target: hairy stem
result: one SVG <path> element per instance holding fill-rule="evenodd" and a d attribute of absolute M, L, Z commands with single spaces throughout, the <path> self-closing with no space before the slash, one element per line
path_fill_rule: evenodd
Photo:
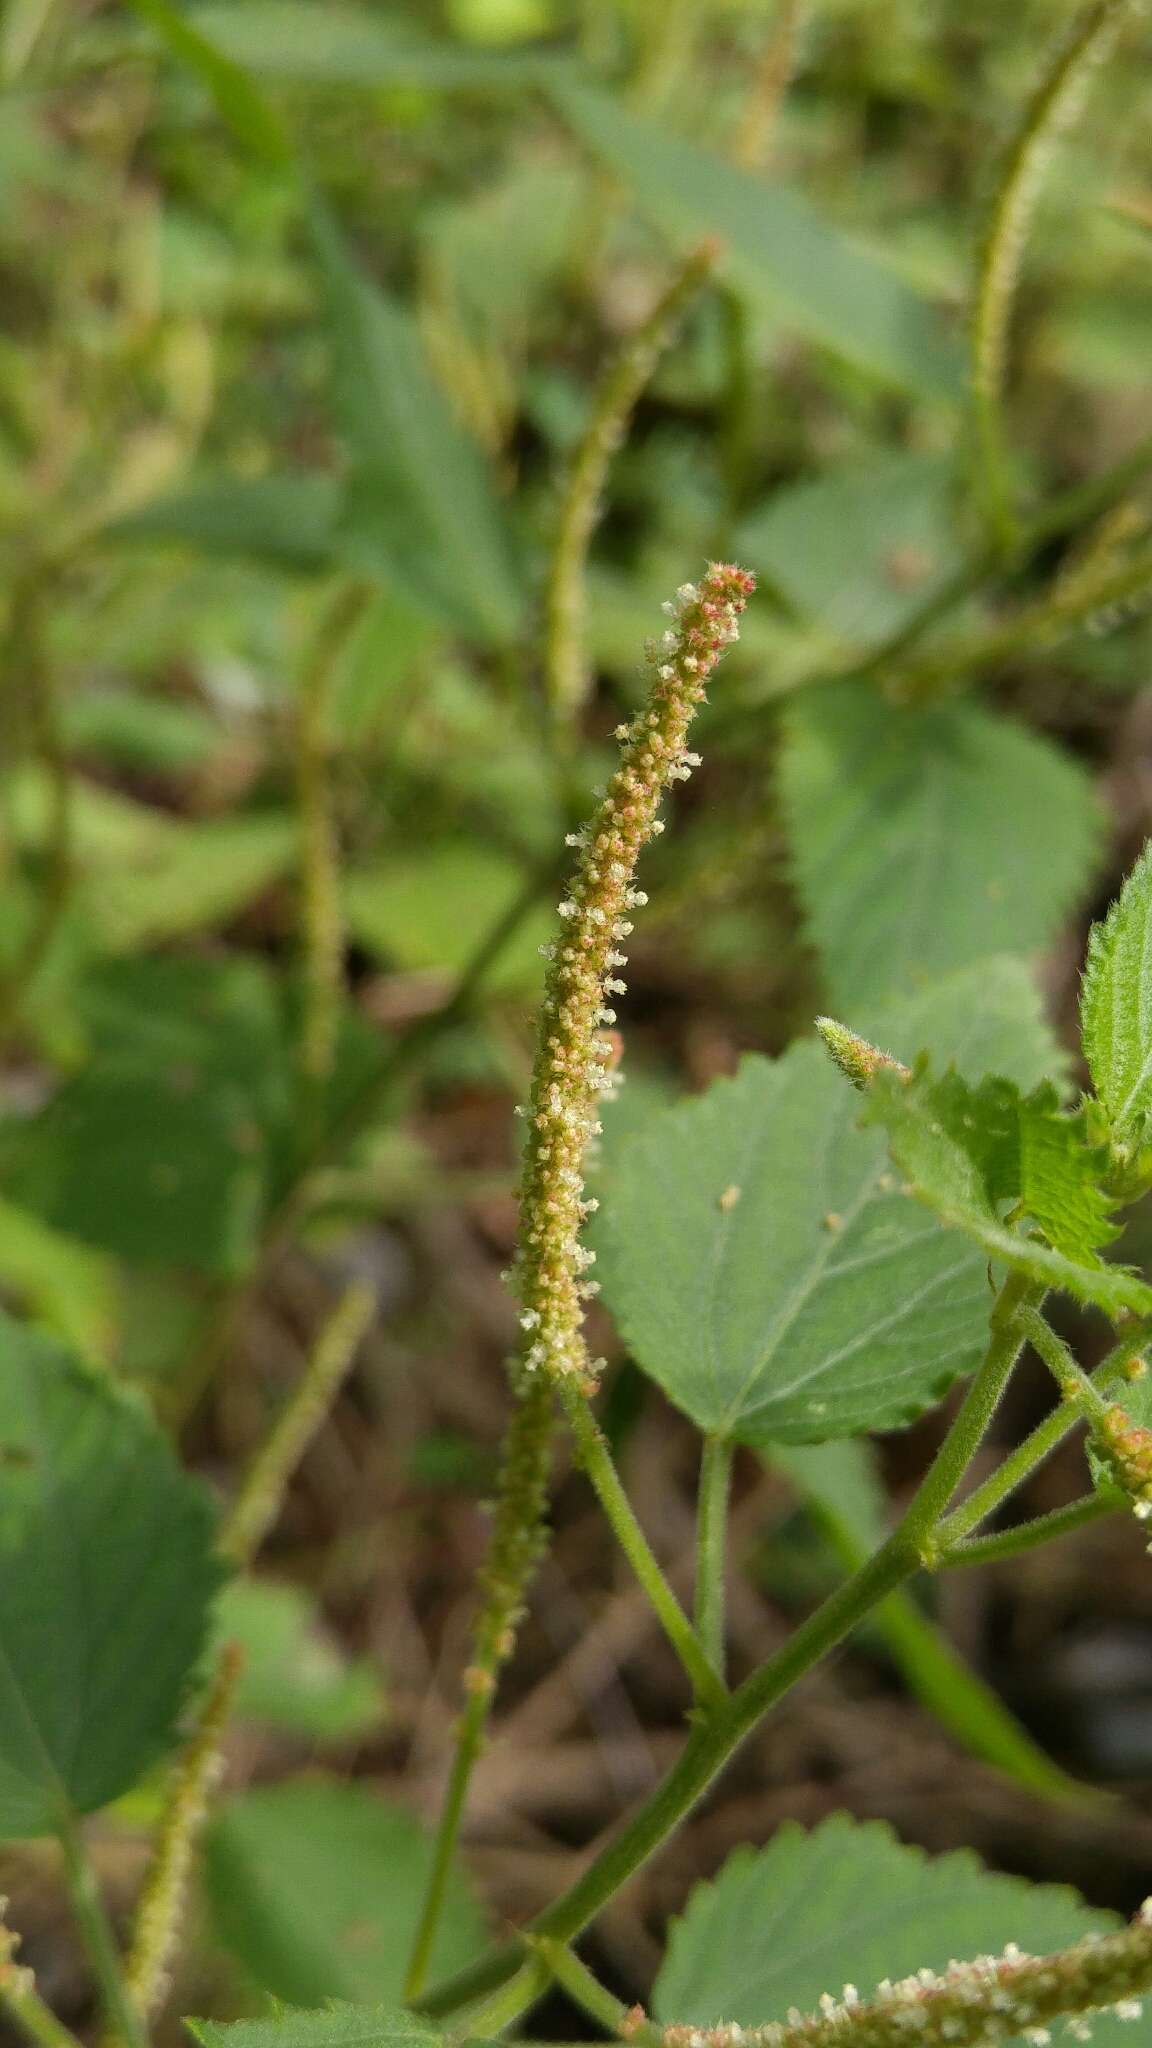
<path fill-rule="evenodd" d="M 1015 1451 L 939 1525 L 941 1555 L 965 1538 L 1022 1486 L 1081 1421 L 1080 1414 L 1063 1406 L 1044 1419 Z M 1149 1337 L 1148 1326 L 1140 1323 L 1128 1332 L 1097 1366 L 1093 1379 L 1098 1391 L 1107 1392 L 1126 1379 Z"/>
<path fill-rule="evenodd" d="M 732 1457 L 732 1445 L 725 1439 L 709 1435 L 703 1442 L 697 1504 L 695 1612 L 696 1631 L 712 1666 L 723 1675 L 725 1664 L 725 1582 L 727 1559 L 727 1536 Z"/>
<path fill-rule="evenodd" d="M 198 1708 L 192 1732 L 171 1774 L 150 1863 L 136 1912 L 125 1968 L 128 1995 L 143 2019 L 152 2017 L 168 1989 L 171 1966 L 185 1928 L 193 1861 L 208 1811 L 208 1800 L 220 1768 L 220 1745 L 243 1659 L 234 1644 L 221 1653 L 215 1677 Z"/>
<path fill-rule="evenodd" d="M 959 1542 L 937 1554 L 937 1569 L 949 1569 L 970 1566 L 1015 1556 L 1069 1534 L 1092 1522 L 1116 1511 L 1118 1504 L 1098 1492 L 1007 1529 Z"/>
<path fill-rule="evenodd" d="M 70 1812 L 58 1822 L 58 1836 L 63 1852 L 66 1881 L 76 1919 L 98 1985 L 108 2034 L 122 2048 L 147 2048 L 148 2035 L 135 2004 L 130 1996 L 115 1939 L 79 1822 Z"/>
<path fill-rule="evenodd" d="M 602 1432 L 583 1394 L 572 1385 L 561 1389 L 565 1413 L 575 1437 L 579 1462 L 588 1477 L 623 1552 L 643 1589 L 666 1635 L 691 1680 L 696 1698 L 702 1702 L 720 1700 L 725 1692 L 716 1660 L 683 1610 L 644 1535 L 621 1482 Z"/>

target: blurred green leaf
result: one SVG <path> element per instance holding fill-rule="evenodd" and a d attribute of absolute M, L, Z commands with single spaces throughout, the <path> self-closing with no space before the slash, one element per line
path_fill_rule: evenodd
<path fill-rule="evenodd" d="M 219 733 L 209 715 L 199 706 L 127 689 L 100 688 L 70 698 L 64 707 L 61 721 L 66 744 L 77 752 L 97 755 L 106 763 L 130 770 L 170 772 L 189 771 L 203 765 L 219 745 Z"/>
<path fill-rule="evenodd" d="M 387 966 L 412 971 L 459 972 L 471 958 L 480 935 L 491 928 L 523 893 L 527 879 L 521 866 L 493 850 L 462 840 L 389 856 L 373 868 L 350 872 L 345 885 L 345 908 L 351 930 L 356 939 Z M 542 981 L 543 969 L 539 948 L 551 938 L 553 919 L 543 904 L 525 920 L 495 966 L 487 984 L 493 990 L 533 991 Z"/>
<path fill-rule="evenodd" d="M 108 1260 L 81 1243 L 53 1230 L 39 1218 L 5 1200 L 0 1200 L 0 1285 L 7 1297 L 14 1297 L 29 1314 L 79 1354 L 95 1361 L 105 1358 L 116 1323 L 118 1303 L 116 1276 Z"/>
<path fill-rule="evenodd" d="M 206 1844 L 206 1882 L 219 1937 L 256 1984 L 287 2002 L 312 2006 L 334 1997 L 384 2003 L 401 1998 L 404 1969 L 432 1856 L 432 1842 L 409 1814 L 373 1795 L 365 1786 L 309 1777 L 252 1792 L 227 1804 L 210 1827 Z M 483 1919 L 462 1876 L 453 1873 L 433 1957 L 433 1971 L 439 1976 L 468 1964 L 484 1946 Z"/>
<path fill-rule="evenodd" d="M 221 115 L 241 143 L 272 169 L 287 170 L 293 165 L 292 148 L 278 117 L 247 77 L 244 71 L 210 41 L 183 9 L 164 0 L 128 0 L 133 9 L 154 28 L 174 55 L 199 77 L 211 95 Z"/>
<path fill-rule="evenodd" d="M 197 29 L 228 57 L 265 76 L 352 87 L 409 86 L 495 90 L 529 85 L 548 65 L 548 58 L 476 52 L 424 35 L 411 22 L 383 17 L 364 8 L 327 3 L 319 14 L 312 0 L 250 0 L 241 8 L 231 4 L 197 5 L 189 14 Z"/>
<path fill-rule="evenodd" d="M 1099 843 L 1099 817 L 1089 780 L 1081 765 L 1046 739 L 966 701 L 910 709 L 887 704 L 871 687 L 848 683 L 811 688 L 786 706 L 780 774 L 782 801 L 799 895 L 833 1008 L 847 1013 L 998 951 L 1033 951 L 1048 943 L 1090 881 Z"/>
<path fill-rule="evenodd" d="M 960 395 L 959 358 L 927 302 L 898 273 L 825 220 L 798 192 L 747 173 L 631 112 L 610 97 L 566 73 L 549 77 L 546 88 L 559 114 L 597 156 L 631 186 L 640 205 L 682 243 L 712 234 L 718 238 L 726 271 L 750 295 L 765 299 L 803 334 L 883 380 L 916 393 L 956 401 Z"/>
<path fill-rule="evenodd" d="M 764 1850 L 739 1849 L 729 1859 L 714 1882 L 696 1887 L 683 1916 L 672 1924 L 670 1944 L 653 1992 L 653 2013 L 660 2023 L 705 2027 L 722 2022 L 758 2026 L 785 2019 L 790 2006 L 814 2012 L 825 1992 L 835 1997 L 848 1979 L 867 2000 L 885 1978 L 896 1981 L 923 1968 L 943 1972 L 951 1960 L 1001 1953 L 1009 1940 L 1028 1954 L 1041 1954 L 1120 1926 L 1118 1917 L 1089 1907 L 1068 1887 L 1039 1885 L 988 1870 L 967 1850 L 934 1859 L 898 1841 L 887 1827 L 837 1814 L 810 1833 L 787 1823 Z"/>
<path fill-rule="evenodd" d="M 91 911 L 106 945 L 112 950 L 127 951 L 226 924 L 290 870 L 296 858 L 298 831 L 296 820 L 285 813 L 265 816 L 235 817 L 171 826 L 162 841 L 136 864 L 104 877 L 91 898 Z"/>
<path fill-rule="evenodd" d="M 10 1119 L 0 1138 L 9 1195 L 62 1231 L 138 1264 L 179 1266 L 212 1273 L 237 1273 L 248 1261 L 271 1189 L 279 1184 L 292 1142 L 294 1090 L 291 1044 L 277 984 L 254 961 L 169 957 L 105 962 L 81 982 L 75 1002 L 88 1041 L 89 1063 L 62 1084 L 42 1109 L 22 1123 Z"/>
<path fill-rule="evenodd" d="M 404 595 L 429 607 L 436 616 L 490 644 L 513 639 L 521 623 L 523 599 L 514 568 L 507 520 L 485 455 L 460 424 L 427 362 L 415 320 L 357 265 L 332 215 L 315 199 L 308 214 L 321 277 L 332 365 L 332 401 L 354 467 L 340 525 L 339 544 L 353 564 L 397 583 Z"/>
<path fill-rule="evenodd" d="M 180 1709 L 205 1642 L 209 1603 L 222 1575 L 215 1559 L 213 1518 L 205 1495 L 180 1470 L 167 1443 L 146 1414 L 105 1380 L 80 1367 L 54 1345 L 0 1316 L 0 1794 L 0 1833 L 7 1839 L 50 1832 L 71 1812 L 90 1812 L 123 1794 L 173 1741 Z"/>
<path fill-rule="evenodd" d="M 265 1142 L 244 1091 L 216 1077 L 207 1080 L 179 1069 L 159 1069 L 134 1058 L 96 1064 L 63 1084 L 42 1111 L 22 1125 L 8 1124 L 0 1139 L 8 1193 L 58 1230 L 133 1262 L 186 1266 L 205 1272 L 236 1275 L 244 1270 L 255 1248 L 266 1182 Z"/>
<path fill-rule="evenodd" d="M 332 564 L 342 488 L 337 478 L 316 474 L 286 472 L 257 478 L 233 477 L 204 478 L 155 500 L 104 530 L 104 540 L 183 545 L 211 554 L 248 555 L 295 570 L 314 572 Z"/>
<path fill-rule="evenodd" d="M 865 647 L 894 633 L 960 565 L 961 553 L 955 528 L 954 462 L 938 455 L 899 450 L 783 488 L 741 523 L 733 546 L 738 558 L 777 589 L 800 616 L 852 646 Z"/>
<path fill-rule="evenodd" d="M 386 1708 L 382 1682 L 368 1660 L 348 1660 L 319 1622 L 314 1603 L 297 1587 L 265 1578 L 241 1578 L 226 1587 L 217 1605 L 217 1639 L 238 1642 L 246 1654 L 233 1701 L 234 1714 L 326 1743 L 349 1743 L 379 1728 Z"/>
<path fill-rule="evenodd" d="M 755 1445 L 810 1442 L 903 1425 L 938 1399 L 954 1378 L 975 1368 L 986 1342 L 989 1298 L 985 1257 L 925 1223 L 902 1195 L 873 1134 L 859 1129 L 860 1100 L 816 1044 L 805 1041 L 774 1062 L 753 1055 L 703 1094 L 661 1112 L 613 1152 L 600 1190 L 602 1211 L 592 1235 L 604 1297 L 637 1361 L 700 1428 Z M 1033 1082 L 1057 1057 L 1033 988 L 1016 962 L 983 963 L 873 1020 L 869 1035 L 909 1057 L 926 1043 L 978 1075 L 991 1063 Z"/>

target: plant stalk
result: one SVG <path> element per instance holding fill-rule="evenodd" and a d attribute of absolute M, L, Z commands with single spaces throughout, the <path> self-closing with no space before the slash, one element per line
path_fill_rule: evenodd
<path fill-rule="evenodd" d="M 561 1389 L 565 1414 L 575 1438 L 579 1461 L 593 1487 L 620 1546 L 692 1684 L 697 1701 L 716 1703 L 727 1695 L 714 1658 L 679 1603 L 640 1526 L 618 1474 L 602 1432 L 583 1392 L 568 1384 Z"/>
<path fill-rule="evenodd" d="M 708 1435 L 703 1443 L 697 1504 L 695 1614 L 696 1633 L 712 1666 L 723 1675 L 725 1667 L 725 1587 L 728 1517 L 733 1447 L 726 1439 Z"/>

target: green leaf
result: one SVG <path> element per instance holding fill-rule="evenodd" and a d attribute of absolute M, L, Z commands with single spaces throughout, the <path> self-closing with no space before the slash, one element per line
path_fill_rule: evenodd
<path fill-rule="evenodd" d="M 975 1090 L 954 1073 L 943 1076 L 935 1090 L 935 1105 L 947 1128 L 970 1153 L 983 1174 L 988 1195 L 994 1206 L 1018 1200 L 1054 1247 L 1086 1266 L 1099 1267 L 1098 1249 L 1120 1234 L 1111 1219 L 1113 1204 L 1098 1185 L 1107 1164 L 1106 1155 L 1088 1138 L 1084 1112 L 1063 1112 L 1054 1088 L 1046 1082 L 1026 1096 L 1002 1077 L 986 1077 Z"/>
<path fill-rule="evenodd" d="M 92 1811 L 125 1793 L 171 1744 L 188 1686 L 205 1643 L 209 1605 L 222 1574 L 214 1556 L 214 1519 L 205 1494 L 181 1470 L 151 1418 L 105 1380 L 79 1366 L 53 1344 L 0 1316 L 0 1835 L 7 1839 L 52 1832 L 62 1815 Z"/>
<path fill-rule="evenodd" d="M 1057 1801 L 1082 1803 L 1098 1795 L 1063 1772 L 1037 1745 L 988 1684 L 964 1661 L 947 1635 L 933 1624 L 912 1595 L 900 1590 L 881 1602 L 870 1619 L 910 1690 L 960 1744 L 1032 1790 Z M 767 1462 L 783 1471 L 803 1497 L 847 1572 L 854 1572 L 884 1540 L 887 1504 L 877 1476 L 874 1449 L 867 1441 L 845 1441 L 817 1445 L 773 1446 L 765 1453 Z"/>
<path fill-rule="evenodd" d="M 308 217 L 321 274 L 332 366 L 332 393 L 337 417 L 354 465 L 338 543 L 352 562 L 399 584 L 404 593 L 456 628 L 498 645 L 513 639 L 521 623 L 522 598 L 513 567 L 507 520 L 485 455 L 455 418 L 447 396 L 429 368 L 414 319 L 356 264 L 335 221 L 318 200 L 312 203 Z"/>
<path fill-rule="evenodd" d="M 959 359 L 928 304 L 895 270 L 830 225 L 796 192 L 748 173 L 632 113 L 607 95 L 565 73 L 556 73 L 545 82 L 558 112 L 591 151 L 631 186 L 640 205 L 685 246 L 707 234 L 718 236 L 729 275 L 747 292 L 766 302 L 805 335 L 878 377 L 906 390 L 954 399 L 959 397 Z"/>
<path fill-rule="evenodd" d="M 39 1218 L 5 1200 L 0 1200 L 0 1284 L 6 1294 L 77 1352 L 95 1361 L 105 1356 L 117 1318 L 118 1296 L 114 1272 L 108 1260 L 84 1245 L 51 1229 Z"/>
<path fill-rule="evenodd" d="M 60 1230 L 142 1265 L 174 1264 L 222 1274 L 241 1271 L 253 1246 L 269 1183 L 278 1173 L 290 1140 L 293 1099 L 289 1049 L 273 985 L 253 962 L 172 958 L 108 962 L 79 989 L 79 1012 L 92 1046 L 90 1063 L 67 1081 L 33 1118 L 6 1126 L 1 1147 L 10 1195 Z"/>
<path fill-rule="evenodd" d="M 227 1805 L 208 1831 L 206 1868 L 209 1896 L 221 1938 L 257 1985 L 289 2002 L 310 2006 L 333 1997 L 384 2003 L 401 2000 L 404 1969 L 432 1856 L 432 1842 L 411 1816 L 358 1786 L 315 1777 L 255 1791 Z M 433 1958 L 434 1974 L 448 1974 L 470 1962 L 484 1946 L 483 1919 L 461 1874 L 453 1873 Z"/>
<path fill-rule="evenodd" d="M 381 1725 L 385 1705 L 383 1687 L 368 1660 L 348 1660 L 318 1622 L 313 1602 L 297 1587 L 263 1578 L 237 1579 L 224 1590 L 217 1607 L 218 1640 L 239 1642 L 246 1654 L 234 1697 L 234 1714 L 309 1737 L 316 1742 L 339 1744 L 361 1738 Z"/>
<path fill-rule="evenodd" d="M 1109 1116 L 1117 1140 L 1133 1146 L 1145 1140 L 1152 1115 L 1152 843 L 1148 843 L 1103 922 L 1091 928 L 1081 998 L 1083 1048 L 1097 1095 Z"/>
<path fill-rule="evenodd" d="M 250 0 L 241 8 L 218 4 L 198 6 L 189 15 L 198 30 L 229 58 L 264 76 L 366 89 L 382 86 L 483 89 L 521 87 L 534 81 L 549 66 L 548 58 L 478 53 L 420 34 L 409 23 L 356 7 L 327 3 L 319 15 L 311 0 Z"/>
<path fill-rule="evenodd" d="M 453 841 L 392 855 L 375 866 L 350 873 L 345 884 L 345 906 L 350 929 L 358 942 L 388 965 L 416 972 L 459 972 L 469 961 L 480 933 L 491 930 L 524 892 L 526 878 L 521 867 L 501 853 L 471 842 Z M 553 934 L 553 913 L 543 906 L 529 914 L 494 968 L 486 986 L 495 990 L 535 991 L 543 976 L 540 948 Z"/>
<path fill-rule="evenodd" d="M 165 0 L 128 0 L 134 11 L 152 25 L 175 56 L 199 77 L 211 95 L 220 114 L 240 142 L 266 164 L 280 171 L 292 167 L 292 148 L 278 117 L 240 67 L 219 51 L 181 9 Z"/>
<path fill-rule="evenodd" d="M 1033 1145 L 1035 1178 L 1021 1198 L 1047 1210 L 1049 1226 L 1077 1248 L 1070 1253 L 1007 1226 L 997 1205 L 1014 1191 L 1004 1181 L 1004 1155 L 999 1135 L 990 1135 L 985 1115 L 988 1091 L 966 1089 L 956 1075 L 935 1083 L 926 1069 L 906 1078 L 891 1068 L 879 1068 L 869 1088 L 866 1121 L 880 1123 L 888 1134 L 893 1157 L 907 1178 L 908 1189 L 950 1227 L 963 1232 L 993 1258 L 1046 1287 L 1062 1290 L 1115 1316 L 1125 1307 L 1143 1315 L 1152 1312 L 1152 1289 L 1126 1268 L 1106 1265 L 1078 1245 L 1100 1224 L 1101 1201 L 1091 1186 L 1077 1185 L 1076 1176 L 1094 1157 L 1086 1146 L 1045 1137 Z"/>
<path fill-rule="evenodd" d="M 924 1221 L 903 1199 L 876 1133 L 859 1129 L 859 1100 L 816 1045 L 806 1041 L 775 1062 L 753 1056 L 703 1095 L 656 1114 L 611 1160 L 600 1191 L 604 1207 L 594 1237 L 605 1298 L 638 1362 L 702 1429 L 750 1443 L 805 1442 L 899 1426 L 929 1406 L 955 1377 L 974 1368 L 986 1340 L 989 1295 L 984 1257 Z M 868 1034 L 907 1056 L 925 1044 L 977 1075 L 991 1063 L 1032 1084 L 1057 1059 L 1031 983 L 1018 963 L 1003 960 L 952 978 L 876 1019 Z"/>
<path fill-rule="evenodd" d="M 249 556 L 295 570 L 314 572 L 331 564 L 342 488 L 335 477 L 290 472 L 274 476 L 206 478 L 155 500 L 105 530 L 104 540 L 184 545 L 212 555 Z"/>
<path fill-rule="evenodd" d="M 957 568 L 960 558 L 953 511 L 954 464 L 939 455 L 897 450 L 784 488 L 742 522 L 733 547 L 737 557 L 769 582 L 799 614 L 851 646 L 865 647 L 894 633 Z"/>
<path fill-rule="evenodd" d="M 337 2004 L 322 2011 L 279 2010 L 272 2019 L 253 2019 L 230 2022 L 188 2020 L 189 2029 L 204 2048 L 429 2048 L 444 2038 L 440 2032 L 416 2015 L 400 2010 Z"/>
<path fill-rule="evenodd" d="M 653 2015 L 663 2024 L 707 2026 L 723 2021 L 754 2027 L 785 2018 L 790 2007 L 811 2012 L 825 1992 L 837 1997 L 847 1980 L 867 1999 L 884 1978 L 897 1980 L 922 1968 L 943 1971 L 951 1959 L 1001 1952 L 1009 1941 L 1032 1954 L 1058 1949 L 1094 1932 L 1112 1932 L 1121 1924 L 1115 1915 L 1090 1908 L 1069 1888 L 1033 1884 L 986 1870 L 967 1850 L 934 1859 L 899 1842 L 885 1826 L 835 1815 L 811 1833 L 786 1824 L 765 1850 L 741 1849 L 731 1856 L 715 1882 L 697 1887 L 682 1918 L 673 1924 L 669 1946 L 653 1992 Z"/>
<path fill-rule="evenodd" d="M 781 796 L 799 896 L 834 1009 L 870 1003 L 999 951 L 1029 952 L 1047 945 L 1089 882 L 1098 846 L 1098 814 L 1084 770 L 1047 740 L 965 701 L 909 709 L 886 704 L 870 687 L 846 684 L 809 689 L 784 714 Z"/>
<path fill-rule="evenodd" d="M 236 1275 L 243 1270 L 255 1245 L 265 1182 L 262 1135 L 253 1122 L 245 1092 L 213 1077 L 206 1084 L 178 1069 L 163 1071 L 137 1061 L 95 1064 L 63 1084 L 44 1109 L 23 1126 L 7 1127 L 2 1148 L 7 1184 L 13 1197 L 60 1231 L 137 1263 L 185 1265 L 205 1272 Z"/>
<path fill-rule="evenodd" d="M 291 869 L 296 857 L 299 825 L 291 816 L 278 815 L 229 817 L 173 827 L 144 860 L 102 878 L 89 907 L 108 948 L 126 952 L 228 923 Z"/>

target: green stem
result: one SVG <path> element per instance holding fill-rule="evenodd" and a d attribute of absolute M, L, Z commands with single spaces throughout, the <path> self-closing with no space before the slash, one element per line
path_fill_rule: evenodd
<path fill-rule="evenodd" d="M 1041 1297 L 1044 1291 L 1022 1275 L 1012 1272 L 1004 1282 L 992 1313 L 990 1341 L 982 1364 L 974 1379 L 939 1453 L 900 1525 L 910 1540 L 922 1542 L 922 1562 L 934 1564 L 933 1537 L 957 1487 L 989 1427 L 1024 1341 L 1017 1321 L 1025 1304 Z"/>
<path fill-rule="evenodd" d="M 99 1986 L 106 2024 L 110 2034 L 125 2048 L 148 2048 L 148 2032 L 130 1997 L 115 1940 L 79 1823 L 70 1813 L 59 1821 L 57 1833 L 63 1852 L 66 1880 L 76 1919 Z"/>
<path fill-rule="evenodd" d="M 993 1311 L 991 1335 L 985 1358 L 933 1464 L 896 1529 L 872 1557 L 824 1602 L 776 1653 L 721 1702 L 703 1710 L 667 1778 L 566 1892 L 530 1924 L 527 1933 L 570 1942 L 679 1825 L 735 1751 L 778 1700 L 931 1555 L 931 1532 L 991 1419 L 1022 1342 L 1013 1321 L 1022 1299 L 1036 1290 L 1020 1276 L 1009 1275 Z M 495 1950 L 421 2001 L 420 2010 L 437 2017 L 488 2000 L 469 2016 L 470 2031 L 479 2036 L 518 2017 L 536 1995 L 523 1973 L 516 1944 Z"/>
<path fill-rule="evenodd" d="M 576 1442 L 579 1459 L 622 1550 L 692 1683 L 697 1701 L 716 1703 L 727 1696 L 714 1657 L 709 1653 L 677 1599 L 640 1526 L 620 1480 L 605 1439 L 584 1395 L 576 1387 L 566 1386 L 561 1389 L 565 1413 Z"/>
<path fill-rule="evenodd" d="M 1015 1451 L 940 1524 L 941 1554 L 953 1549 L 1022 1486 L 1082 1420 L 1079 1414 L 1063 1406 L 1044 1419 Z M 1142 1323 L 1126 1334 L 1097 1366 L 1092 1383 L 1102 1392 L 1108 1391 L 1117 1380 L 1123 1380 L 1134 1358 L 1140 1353 L 1149 1337 L 1148 1327 Z"/>
<path fill-rule="evenodd" d="M 553 1980 L 565 1991 L 571 2000 L 612 2038 L 617 2038 L 628 2015 L 628 2008 L 610 1992 L 566 1944 L 544 1937 L 527 1937 L 528 1945 L 544 1964 Z M 658 2045 L 662 2039 L 659 2029 L 647 2023 L 642 2023 L 628 2033 L 629 2040 Z"/>
<path fill-rule="evenodd" d="M 1094 1521 L 1117 1511 L 1117 1502 L 1096 1493 L 1005 1530 L 958 1542 L 938 1554 L 937 1567 L 942 1570 L 964 1567 L 1015 1556 L 1069 1534 Z"/>
<path fill-rule="evenodd" d="M 703 1443 L 697 1504 L 695 1614 L 696 1633 L 712 1666 L 723 1675 L 725 1667 L 725 1577 L 727 1558 L 727 1528 L 733 1447 L 725 1438 L 706 1436 Z"/>
<path fill-rule="evenodd" d="M 300 935 L 302 962 L 302 1010 L 299 1058 L 305 1140 L 322 1125 L 322 1106 L 335 1058 L 344 980 L 344 930 L 340 894 L 340 846 L 333 798 L 331 749 L 328 729 L 331 692 L 340 657 L 371 597 L 370 586 L 354 580 L 342 586 L 325 611 L 299 685 L 295 739 L 295 779 L 301 826 Z"/>
<path fill-rule="evenodd" d="M 902 672 L 901 685 L 909 699 L 919 700 L 934 695 L 942 685 L 962 676 L 966 680 L 993 670 L 1036 648 L 1046 648 L 1094 616 L 1145 598 L 1152 583 L 1152 550 L 1144 548 L 1116 567 L 1110 561 L 1098 575 L 1078 577 L 1020 610 L 1005 623 L 943 647 L 938 655 Z"/>
<path fill-rule="evenodd" d="M 1090 1421 L 1098 1423 L 1106 1420 L 1109 1404 L 1075 1358 L 1070 1349 L 1035 1308 L 1025 1306 L 1020 1309 L 1016 1319 L 1017 1327 L 1052 1373 L 1064 1400 Z"/>
<path fill-rule="evenodd" d="M 489 1551 L 479 1579 L 486 1596 L 474 1626 L 471 1660 L 465 1676 L 465 1705 L 458 1726 L 448 1786 L 439 1817 L 432 1863 L 421 1907 L 405 1982 L 405 1999 L 414 2000 L 423 1988 L 444 1903 L 473 1771 L 480 1755 L 500 1671 L 511 1654 L 528 1586 L 543 1548 L 545 1511 L 553 1440 L 554 1412 L 551 1389 L 542 1376 L 528 1377 L 519 1392 L 507 1433 Z"/>
<path fill-rule="evenodd" d="M 772 1705 L 832 1649 L 887 1595 L 918 1569 L 918 1555 L 898 1531 L 802 1625 L 776 1655 L 752 1674 L 734 1694 L 696 1723 L 668 1777 L 575 1882 L 526 1931 L 569 1942 L 681 1823 L 737 1748 Z M 521 1975 L 517 1946 L 511 1945 L 491 1953 L 422 2000 L 420 2009 L 434 2017 L 452 2012 L 520 1980 L 521 1988 L 513 2011 L 501 2004 L 501 2024 L 519 2015 L 530 2001 Z M 469 2015 L 469 2031 L 482 2034 L 492 2026 L 495 2010 L 487 2003 Z"/>
<path fill-rule="evenodd" d="M 36 2048 L 82 2048 L 79 2038 L 57 2018 L 33 1987 L 17 1988 L 10 1982 L 0 1981 L 0 2008 Z"/>
<path fill-rule="evenodd" d="M 978 479 L 993 545 L 1010 551 L 1017 534 L 1004 453 L 1002 406 L 1007 337 L 1023 250 L 1045 173 L 1059 139 L 1079 113 L 1091 76 L 1109 51 L 1130 8 L 1130 0 L 1093 0 L 1081 13 L 1059 46 L 1027 108 L 1009 152 L 980 246 L 970 327 L 971 380 Z"/>
<path fill-rule="evenodd" d="M 309 1355 L 302 1377 L 260 1446 L 219 1531 L 219 1547 L 223 1555 L 241 1570 L 248 1565 L 277 1519 L 289 1483 L 308 1446 L 327 1417 L 340 1388 L 352 1366 L 378 1305 L 375 1289 L 365 1282 L 353 1281 L 323 1325 Z"/>

